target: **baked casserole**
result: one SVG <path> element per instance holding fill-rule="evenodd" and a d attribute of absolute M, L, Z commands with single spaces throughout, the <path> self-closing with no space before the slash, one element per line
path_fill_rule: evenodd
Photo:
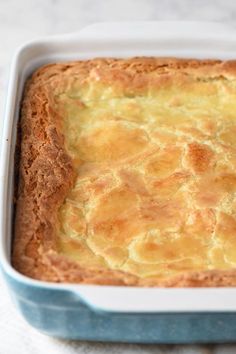
<path fill-rule="evenodd" d="M 236 286 L 236 65 L 236 61 L 174 59 L 140 57 L 128 59 L 99 59 L 46 65 L 38 69 L 27 82 L 23 99 L 20 120 L 20 150 L 18 186 L 16 196 L 15 236 L 12 259 L 14 267 L 22 273 L 32 278 L 49 281 L 112 285 L 189 287 L 214 286 Z"/>

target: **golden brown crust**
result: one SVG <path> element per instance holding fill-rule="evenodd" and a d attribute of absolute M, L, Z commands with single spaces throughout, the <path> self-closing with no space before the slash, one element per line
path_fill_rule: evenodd
<path fill-rule="evenodd" d="M 58 253 L 57 238 L 58 212 L 75 182 L 77 173 L 73 154 L 69 153 L 66 147 L 61 105 L 57 98 L 79 82 L 83 88 L 89 75 L 99 78 L 101 84 L 107 86 L 116 84 L 115 91 L 116 97 L 132 97 L 145 95 L 158 87 L 168 87 L 174 74 L 176 84 L 181 89 L 189 86 L 188 75 L 197 81 L 236 80 L 236 61 L 223 62 L 216 60 L 191 60 L 163 58 L 134 58 L 132 59 L 100 59 L 60 64 L 51 64 L 43 67 L 36 71 L 26 85 L 21 114 L 21 153 L 15 227 L 15 237 L 13 251 L 13 266 L 24 274 L 36 279 L 59 282 L 74 282 L 98 284 L 144 286 L 196 287 L 207 286 L 236 286 L 236 271 L 231 269 L 227 270 L 217 270 L 183 271 L 179 274 L 163 278 L 154 276 L 142 277 L 130 272 L 93 266 L 89 268 Z M 188 171 L 175 172 L 163 180 L 157 179 L 148 188 L 158 188 L 163 195 L 175 185 L 185 183 L 191 174 L 204 178 L 204 189 L 207 183 L 214 189 L 214 195 L 201 195 L 202 187 L 194 192 L 200 208 L 203 204 L 207 218 L 195 212 L 199 224 L 201 221 L 206 229 L 214 226 L 221 236 L 228 226 L 227 235 L 234 233 L 236 223 L 223 213 L 217 216 L 219 221 L 217 227 L 212 205 L 223 189 L 222 184 L 234 185 L 234 173 L 224 175 L 220 181 L 212 181 L 210 173 L 217 160 L 215 150 L 209 145 L 196 143 L 197 140 L 189 143 L 185 152 L 184 162 Z M 140 177 L 120 169 L 119 176 L 129 191 L 128 198 L 137 192 L 143 196 L 143 217 L 149 218 L 158 213 L 166 224 L 166 216 L 161 214 L 164 207 L 148 201 L 148 192 Z M 112 161 L 124 157 L 124 151 L 112 143 L 112 151 L 108 153 L 95 144 L 93 151 L 90 142 L 82 137 L 81 157 L 87 158 L 86 144 L 88 144 L 90 156 L 100 163 L 101 159 Z M 145 137 L 135 130 L 129 137 L 128 150 L 144 159 L 142 143 L 145 147 Z M 169 166 L 174 164 L 173 155 L 177 161 L 182 151 L 172 147 L 165 153 L 170 153 Z M 203 132 L 213 134 L 211 123 L 204 119 Z M 231 139 L 230 132 L 225 131 L 221 138 L 223 150 L 225 141 Z M 152 163 L 146 167 L 151 175 L 156 173 L 156 166 Z M 139 134 L 139 145 L 132 144 L 133 134 Z M 174 107 L 179 105 L 179 98 L 175 96 L 170 103 Z M 100 231 L 105 225 L 97 223 L 94 229 Z M 103 180 L 92 187 L 103 189 Z M 194 137 L 201 132 L 191 130 L 191 136 Z M 123 130 L 118 130 L 119 138 L 123 138 Z M 93 137 L 99 142 L 99 134 Z M 165 165 L 162 171 L 164 177 L 166 171 Z M 158 130 L 156 135 L 160 142 L 163 136 L 158 137 Z M 79 106 L 84 104 L 78 99 Z M 168 213 L 177 213 L 171 209 Z M 225 86 L 225 91 L 232 88 Z M 111 182 L 105 180 L 106 186 Z M 196 89 L 192 84 L 191 89 Z"/>

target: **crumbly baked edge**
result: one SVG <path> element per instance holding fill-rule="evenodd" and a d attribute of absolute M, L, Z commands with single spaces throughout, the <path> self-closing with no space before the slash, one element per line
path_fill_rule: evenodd
<path fill-rule="evenodd" d="M 65 282 L 90 284 L 143 286 L 178 287 L 228 287 L 236 285 L 236 270 L 213 270 L 198 272 L 188 272 L 162 280 L 153 278 L 142 279 L 136 276 L 122 271 L 90 269 L 84 268 L 56 252 L 55 241 L 55 224 L 57 216 L 57 211 L 73 184 L 74 178 L 74 173 L 71 159 L 65 150 L 62 129 L 60 124 L 61 118 L 53 108 L 53 99 L 47 84 L 54 81 L 62 73 L 68 70 L 79 69 L 77 75 L 83 76 L 94 66 L 103 65 L 126 69 L 131 66 L 137 71 L 160 70 L 164 67 L 175 71 L 182 70 L 201 72 L 201 76 L 229 78 L 236 76 L 236 61 L 202 60 L 191 60 L 168 58 L 134 58 L 126 60 L 110 59 L 97 59 L 86 61 L 47 65 L 37 70 L 26 84 L 24 98 L 22 103 L 20 127 L 21 133 L 21 146 L 15 224 L 15 235 L 13 243 L 12 263 L 17 270 L 25 275 L 35 279 L 54 282 Z"/>

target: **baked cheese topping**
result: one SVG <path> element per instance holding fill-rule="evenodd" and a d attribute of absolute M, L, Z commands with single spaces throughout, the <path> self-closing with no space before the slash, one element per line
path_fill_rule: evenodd
<path fill-rule="evenodd" d="M 66 150 L 73 160 L 76 176 L 73 189 L 69 193 L 58 213 L 58 251 L 86 268 L 118 269 L 144 278 L 151 277 L 163 278 L 191 270 L 228 269 L 236 266 L 236 81 L 219 76 L 214 78 L 175 71 L 142 73 L 132 76 L 128 71 L 115 69 L 102 69 L 98 67 L 92 69 L 84 81 L 77 80 L 75 76 L 65 83 L 65 90 L 56 95 L 57 104 L 63 114 L 64 133 Z"/>

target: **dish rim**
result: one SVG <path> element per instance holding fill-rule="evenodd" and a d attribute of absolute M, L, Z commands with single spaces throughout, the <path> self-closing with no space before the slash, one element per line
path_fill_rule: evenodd
<path fill-rule="evenodd" d="M 147 288 L 116 286 L 55 283 L 35 280 L 21 274 L 12 267 L 9 259 L 9 250 L 10 246 L 7 242 L 6 232 L 11 222 L 11 217 L 8 212 L 10 202 L 8 197 L 13 193 L 8 190 L 11 184 L 10 179 L 10 165 L 15 143 L 14 131 L 17 121 L 18 109 L 23 83 L 27 74 L 33 66 L 37 66 L 40 61 L 51 59 L 55 56 L 63 59 L 64 54 L 63 47 L 70 51 L 70 46 L 77 44 L 85 49 L 84 55 L 79 54 L 80 58 L 86 58 L 86 44 L 103 44 L 104 49 L 110 43 L 114 43 L 119 51 L 125 51 L 127 44 L 133 43 L 134 47 L 138 43 L 148 47 L 149 41 L 152 45 L 156 41 L 163 44 L 176 42 L 178 38 L 183 39 L 183 48 L 189 41 L 198 45 L 208 40 L 223 41 L 229 49 L 229 58 L 232 51 L 236 54 L 236 45 L 234 45 L 234 38 L 236 31 L 234 27 L 217 23 L 200 23 L 201 30 L 198 22 L 174 22 L 165 21 L 161 22 L 113 22 L 93 24 L 77 32 L 43 38 L 26 43 L 18 49 L 12 61 L 9 78 L 2 136 L 0 172 L 0 218 L 1 222 L 0 231 L 0 260 L 4 273 L 10 278 L 25 285 L 48 290 L 68 290 L 93 309 L 114 312 L 218 312 L 236 311 L 236 288 Z M 71 55 L 67 53 L 65 56 L 71 59 Z M 74 54 L 78 57 L 77 48 Z M 172 302 L 174 297 L 176 301 Z M 155 33 L 151 32 L 155 29 Z"/>

